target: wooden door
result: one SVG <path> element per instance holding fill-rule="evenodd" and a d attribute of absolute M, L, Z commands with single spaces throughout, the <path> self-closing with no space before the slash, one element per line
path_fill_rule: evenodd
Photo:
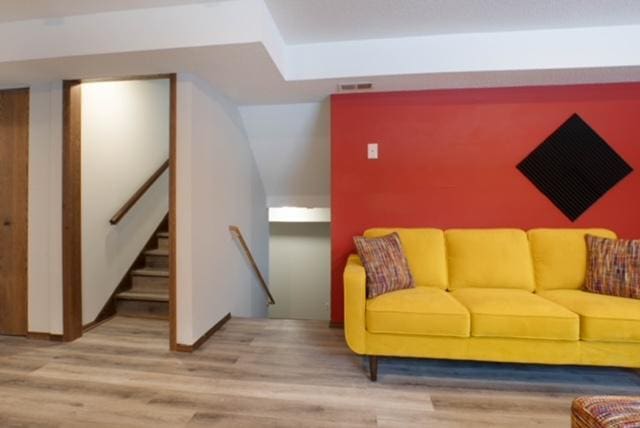
<path fill-rule="evenodd" d="M 27 335 L 27 238 L 28 180 L 29 89 L 0 90 L 0 334 L 15 335 Z"/>

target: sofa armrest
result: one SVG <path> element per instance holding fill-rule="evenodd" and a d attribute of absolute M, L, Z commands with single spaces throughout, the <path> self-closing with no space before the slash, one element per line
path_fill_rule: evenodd
<path fill-rule="evenodd" d="M 358 354 L 366 354 L 366 348 L 365 314 L 366 310 L 366 275 L 364 267 L 357 255 L 350 255 L 347 262 L 343 275 L 344 287 L 344 316 L 345 320 L 344 324 L 345 336 L 347 343 L 351 350 Z"/>

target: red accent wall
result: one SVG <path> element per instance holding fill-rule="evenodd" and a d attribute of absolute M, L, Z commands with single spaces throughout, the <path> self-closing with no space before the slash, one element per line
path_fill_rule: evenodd
<path fill-rule="evenodd" d="M 371 227 L 388 226 L 453 228 L 458 227 L 581 227 L 598 226 L 611 228 L 623 237 L 640 237 L 640 171 L 634 171 L 595 204 L 573 224 L 516 169 L 516 164 L 535 148 L 572 114 L 577 113 L 593 128 L 636 170 L 640 170 L 640 83 L 624 84 L 458 90 L 333 95 L 331 100 L 332 178 L 332 322 L 343 321 L 343 291 L 342 274 L 347 256 L 354 251 L 352 237 Z M 366 160 L 366 143 L 379 143 L 379 160 Z"/>

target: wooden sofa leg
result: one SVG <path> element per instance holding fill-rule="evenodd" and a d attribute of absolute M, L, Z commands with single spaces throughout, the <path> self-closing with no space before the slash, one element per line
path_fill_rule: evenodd
<path fill-rule="evenodd" d="M 370 380 L 374 382 L 377 381 L 378 361 L 376 356 L 371 355 L 370 354 L 369 359 Z"/>

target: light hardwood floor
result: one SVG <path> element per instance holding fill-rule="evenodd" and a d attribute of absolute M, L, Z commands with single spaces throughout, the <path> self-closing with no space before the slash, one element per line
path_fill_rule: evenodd
<path fill-rule="evenodd" d="M 233 318 L 195 354 L 168 353 L 168 324 L 163 321 L 117 317 L 91 331 L 74 343 L 65 344 L 0 336 L 0 426 L 33 426 L 114 427 L 145 426 L 318 427 L 322 426 L 477 427 L 567 427 L 569 423 L 569 404 L 576 395 L 588 393 L 640 394 L 640 377 L 635 371 L 619 369 L 535 366 L 393 359 L 380 359 L 379 382 L 371 383 L 366 376 L 366 361 L 350 352 L 344 343 L 341 330 L 328 328 L 325 322 Z"/>

